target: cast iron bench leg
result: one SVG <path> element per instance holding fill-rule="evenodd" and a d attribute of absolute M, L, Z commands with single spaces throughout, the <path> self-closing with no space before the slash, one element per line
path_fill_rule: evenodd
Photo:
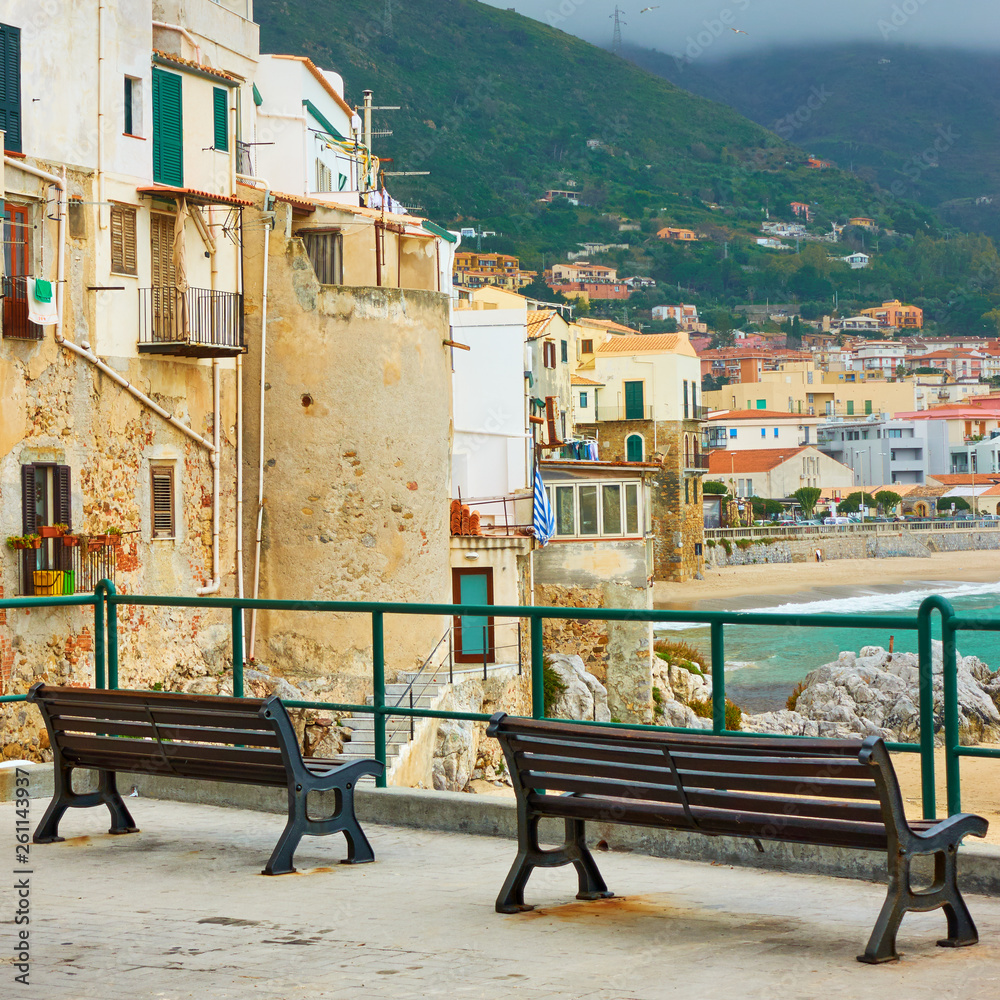
<path fill-rule="evenodd" d="M 72 769 L 57 761 L 53 771 L 54 783 L 54 790 L 53 797 L 35 831 L 33 837 L 34 843 L 43 844 L 61 842 L 65 839 L 58 835 L 58 826 L 63 816 L 70 805 Z"/>
<path fill-rule="evenodd" d="M 82 793 L 74 792 L 72 788 L 72 767 L 59 761 L 54 768 L 54 795 L 33 836 L 33 842 L 41 844 L 63 842 L 58 833 L 59 824 L 68 808 L 87 808 L 104 803 L 111 815 L 111 826 L 108 832 L 115 835 L 139 832 L 118 791 L 115 772 L 100 771 L 97 791 Z"/>
<path fill-rule="evenodd" d="M 308 823 L 306 812 L 306 793 L 301 785 L 288 786 L 288 821 L 262 873 L 266 875 L 275 875 L 295 873 L 294 854 Z"/>
<path fill-rule="evenodd" d="M 943 894 L 947 896 L 947 900 L 942 905 L 946 915 L 948 931 L 947 938 L 939 940 L 937 944 L 943 947 L 961 947 L 977 944 L 979 939 L 977 929 L 957 884 L 957 849 L 951 845 L 947 851 L 938 852 L 935 858 L 935 885 L 941 885 Z"/>
<path fill-rule="evenodd" d="M 100 772 L 98 793 L 111 814 L 112 824 L 108 834 L 120 835 L 140 832 L 127 808 L 118 790 L 116 772 Z"/>
<path fill-rule="evenodd" d="M 348 848 L 348 857 L 341 863 L 350 864 L 361 864 L 375 862 L 375 855 L 373 849 L 354 814 L 353 799 L 345 805 L 344 828 L 343 830 Z"/>
<path fill-rule="evenodd" d="M 608 890 L 594 859 L 585 842 L 585 824 L 583 820 L 567 818 L 565 822 L 565 850 L 577 871 L 579 883 L 577 899 L 588 900 L 613 897 L 614 893 Z"/>

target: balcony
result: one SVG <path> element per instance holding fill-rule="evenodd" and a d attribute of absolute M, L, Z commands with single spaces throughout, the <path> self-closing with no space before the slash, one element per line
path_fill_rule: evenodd
<path fill-rule="evenodd" d="M 232 356 L 245 351 L 243 297 L 239 293 L 198 288 L 190 288 L 183 293 L 172 286 L 140 289 L 140 331 L 138 348 L 141 352 L 200 358 Z"/>
<path fill-rule="evenodd" d="M 704 472 L 708 470 L 709 466 L 709 454 L 702 452 L 697 454 L 685 456 L 684 467 L 686 471 L 699 472 Z"/>
<path fill-rule="evenodd" d="M 39 341 L 44 337 L 43 327 L 28 321 L 27 276 L 3 276 L 2 281 L 2 339 L 11 339 Z"/>
<path fill-rule="evenodd" d="M 12 552 L 17 564 L 17 596 L 56 596 L 92 592 L 99 580 L 106 579 L 116 582 L 117 558 L 120 546 L 116 543 L 79 536 L 79 543 L 71 547 L 65 544 L 62 538 L 41 538 L 38 548 L 17 549 Z"/>

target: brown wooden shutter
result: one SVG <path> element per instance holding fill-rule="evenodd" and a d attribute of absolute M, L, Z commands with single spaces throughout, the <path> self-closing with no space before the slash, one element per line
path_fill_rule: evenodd
<path fill-rule="evenodd" d="M 72 528 L 71 485 L 70 466 L 57 466 L 54 471 L 55 475 L 55 488 L 54 492 L 55 504 L 53 523 L 62 523 Z"/>
<path fill-rule="evenodd" d="M 23 465 L 21 469 L 22 495 L 22 530 L 25 535 L 35 533 L 36 529 L 36 471 L 34 465 Z"/>
<path fill-rule="evenodd" d="M 111 270 L 115 273 L 137 275 L 136 236 L 136 210 L 128 206 L 114 205 L 111 210 L 111 249 L 112 261 Z"/>
<path fill-rule="evenodd" d="M 118 206 L 112 206 L 110 214 L 111 267 L 112 272 L 122 273 L 124 268 L 124 249 L 122 209 Z"/>
<path fill-rule="evenodd" d="M 152 532 L 154 538 L 175 538 L 174 511 L 174 471 L 172 466 L 152 466 L 151 470 L 152 496 Z"/>

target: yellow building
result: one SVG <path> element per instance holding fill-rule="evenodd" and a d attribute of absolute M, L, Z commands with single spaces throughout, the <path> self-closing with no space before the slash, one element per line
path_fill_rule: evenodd
<path fill-rule="evenodd" d="M 902 304 L 899 300 L 883 301 L 881 306 L 861 310 L 860 315 L 872 317 L 878 320 L 881 326 L 909 329 L 921 329 L 923 324 L 923 312 L 921 308 L 915 306 Z"/>
<path fill-rule="evenodd" d="M 453 280 L 455 284 L 475 288 L 492 285 L 515 290 L 530 282 L 538 273 L 533 271 L 521 271 L 518 257 L 512 255 L 496 253 L 479 253 L 467 251 L 459 251 L 455 255 Z"/>

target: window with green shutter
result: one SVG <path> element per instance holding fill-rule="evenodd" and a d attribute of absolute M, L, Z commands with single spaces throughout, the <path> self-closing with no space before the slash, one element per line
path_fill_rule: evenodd
<path fill-rule="evenodd" d="M 228 93 L 226 88 L 213 88 L 214 146 L 216 151 L 228 152 L 229 148 L 228 125 Z"/>
<path fill-rule="evenodd" d="M 183 186 L 182 95 L 182 79 L 178 74 L 170 73 L 154 67 L 152 71 L 153 121 L 153 156 L 154 182 L 175 186 Z"/>
<path fill-rule="evenodd" d="M 0 128 L 6 132 L 5 147 L 9 151 L 22 152 L 22 143 L 20 95 L 20 29 L 4 24 L 0 24 Z"/>

